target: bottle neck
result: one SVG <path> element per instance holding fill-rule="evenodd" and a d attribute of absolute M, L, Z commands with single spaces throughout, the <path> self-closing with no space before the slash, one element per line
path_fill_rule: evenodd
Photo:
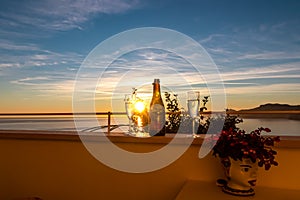
<path fill-rule="evenodd" d="M 160 88 L 160 84 L 158 83 L 153 83 L 153 94 L 152 99 L 150 105 L 151 106 L 155 104 L 158 104 L 163 105 L 163 101 L 161 95 Z"/>
<path fill-rule="evenodd" d="M 153 83 L 153 98 L 161 98 L 160 88 L 160 84 L 156 83 Z"/>

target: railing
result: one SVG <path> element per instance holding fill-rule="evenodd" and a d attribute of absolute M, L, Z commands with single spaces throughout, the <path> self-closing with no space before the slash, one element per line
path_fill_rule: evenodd
<path fill-rule="evenodd" d="M 106 115 L 107 117 L 107 126 L 103 126 L 98 128 L 107 128 L 108 135 L 111 131 L 120 126 L 126 126 L 124 125 L 112 125 L 111 122 L 111 116 L 114 115 L 126 115 L 126 112 L 113 112 L 107 111 L 109 112 L 100 112 L 92 113 L 88 112 L 74 113 L 69 112 L 57 113 L 0 113 L 0 118 L 3 117 L 11 117 L 24 116 L 28 117 L 33 116 L 81 116 L 102 115 Z M 223 114 L 240 115 L 244 116 L 251 115 L 255 116 L 259 115 L 262 116 L 271 115 L 276 117 L 277 116 L 295 116 L 299 117 L 300 113 L 300 110 L 293 110 L 289 111 L 237 111 L 215 112 L 210 112 L 212 111 L 203 112 L 199 113 L 204 115 L 219 114 Z M 165 114 L 183 114 L 180 112 L 168 112 Z M 96 127 L 91 127 L 94 128 Z"/>
<path fill-rule="evenodd" d="M 107 126 L 103 126 L 98 128 L 105 128 L 107 127 L 107 132 L 109 135 L 111 131 L 116 128 L 120 126 L 121 125 L 112 125 L 111 122 L 111 116 L 114 115 L 126 115 L 126 113 L 124 112 L 115 112 L 113 113 L 109 111 L 107 112 L 101 112 L 91 113 L 87 112 L 75 113 L 66 112 L 60 113 L 0 113 L 0 118 L 3 117 L 13 117 L 24 116 L 28 117 L 33 116 L 40 116 L 38 117 L 45 116 L 81 116 L 102 115 L 106 115 L 107 117 Z M 91 127 L 94 128 L 96 127 Z M 94 130 L 96 130 L 95 128 Z"/>

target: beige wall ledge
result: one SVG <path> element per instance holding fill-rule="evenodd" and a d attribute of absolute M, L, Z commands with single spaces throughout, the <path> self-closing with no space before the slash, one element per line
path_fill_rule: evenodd
<path fill-rule="evenodd" d="M 168 200 L 175 199 L 188 180 L 196 180 L 214 185 L 215 180 L 224 176 L 219 160 L 210 154 L 200 160 L 198 154 L 204 138 L 196 138 L 183 155 L 166 167 L 149 173 L 125 173 L 109 167 L 93 157 L 85 147 L 76 132 L 65 132 L 18 130 L 0 130 L 0 199 L 10 200 L 28 197 L 39 197 L 44 200 L 63 200 L 70 199 L 74 200 L 115 199 L 137 199 L 150 200 L 157 199 Z M 279 167 L 272 167 L 268 172 L 259 167 L 257 195 L 266 187 L 282 190 L 300 190 L 299 174 L 300 164 L 300 137 L 284 137 L 276 148 L 278 155 L 277 159 Z M 116 133 L 108 137 L 112 142 L 121 148 L 136 152 L 149 152 L 161 148 L 172 140 L 174 135 L 160 136 L 148 138 L 135 138 Z M 102 145 L 106 145 L 107 138 L 93 134 L 86 136 L 92 140 L 96 137 L 98 141 L 104 139 Z M 186 137 L 178 139 L 178 145 L 185 143 Z M 198 198 L 205 198 L 213 193 L 209 192 Z M 177 144 L 171 147 L 177 150 Z"/>
<path fill-rule="evenodd" d="M 83 133 L 79 136 L 77 132 L 73 131 L 57 131 L 35 130 L 0 130 L 0 139 L 18 139 L 41 140 L 59 140 L 80 141 L 81 138 L 83 138 L 86 140 L 92 140 L 96 138 L 98 142 L 102 137 L 103 141 L 107 141 L 103 138 L 105 136 L 109 138 L 112 142 L 123 143 L 145 143 L 162 144 L 166 144 L 170 142 L 174 138 L 175 134 L 166 134 L 166 136 L 158 136 L 147 138 L 140 138 L 128 136 L 120 132 L 112 133 L 104 135 L 100 133 Z M 285 148 L 300 148 L 300 136 L 281 136 L 281 140 L 280 143 L 276 144 L 276 147 Z M 192 143 L 194 145 L 201 145 L 205 136 L 206 135 L 202 135 L 198 138 L 195 138 Z M 178 139 L 176 143 L 185 143 L 186 138 L 187 139 L 185 134 L 181 134 Z"/>

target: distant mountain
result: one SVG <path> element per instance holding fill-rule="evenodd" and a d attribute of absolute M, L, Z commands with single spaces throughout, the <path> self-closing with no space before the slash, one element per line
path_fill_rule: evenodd
<path fill-rule="evenodd" d="M 293 110 L 293 111 L 297 110 L 296 111 L 300 110 L 300 105 L 296 105 L 280 104 L 276 103 L 276 104 L 269 103 L 267 104 L 261 105 L 258 107 L 250 109 L 244 109 L 239 111 L 289 111 Z"/>
<path fill-rule="evenodd" d="M 236 110 L 228 108 L 228 109 L 225 110 L 228 112 L 236 112 Z"/>

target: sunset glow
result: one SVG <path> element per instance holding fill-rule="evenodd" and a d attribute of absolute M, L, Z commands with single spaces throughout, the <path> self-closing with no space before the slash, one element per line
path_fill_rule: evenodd
<path fill-rule="evenodd" d="M 160 27 L 176 31 L 186 35 L 196 41 L 203 47 L 217 67 L 225 88 L 227 108 L 238 109 L 252 108 L 267 103 L 283 103 L 298 106 L 300 98 L 300 41 L 300 3 L 295 1 L 167 1 L 134 0 L 125 1 L 114 0 L 110 1 L 56 1 L 46 0 L 37 2 L 33 1 L 19 1 L 13 0 L 1 2 L 0 11 L 0 21 L 1 25 L 0 36 L 0 89 L 1 93 L 0 106 L 0 113 L 47 112 L 72 112 L 72 97 L 77 74 L 82 64 L 89 54 L 102 42 L 122 32 L 137 28 L 148 27 Z M 125 54 L 114 60 L 104 72 L 95 87 L 87 87 L 81 89 L 95 93 L 95 107 L 97 111 L 125 111 L 123 103 L 124 94 L 132 92 L 132 88 L 140 88 L 138 92 L 149 97 L 151 93 L 151 83 L 155 77 L 161 80 L 162 92 L 175 92 L 184 100 L 186 92 L 189 88 L 184 84 L 180 84 L 180 80 L 185 80 L 192 83 L 193 89 L 201 91 L 201 96 L 211 95 L 206 85 L 214 83 L 214 73 L 197 72 L 194 67 L 185 59 L 173 52 L 162 49 L 140 49 Z M 190 46 L 181 46 L 182 50 L 189 51 Z M 189 57 L 197 56 L 195 52 L 190 52 Z M 86 85 L 91 86 L 87 75 Z M 139 85 L 142 79 L 145 85 Z M 202 63 L 203 70 L 207 63 Z M 183 108 L 186 103 L 182 102 Z"/>

